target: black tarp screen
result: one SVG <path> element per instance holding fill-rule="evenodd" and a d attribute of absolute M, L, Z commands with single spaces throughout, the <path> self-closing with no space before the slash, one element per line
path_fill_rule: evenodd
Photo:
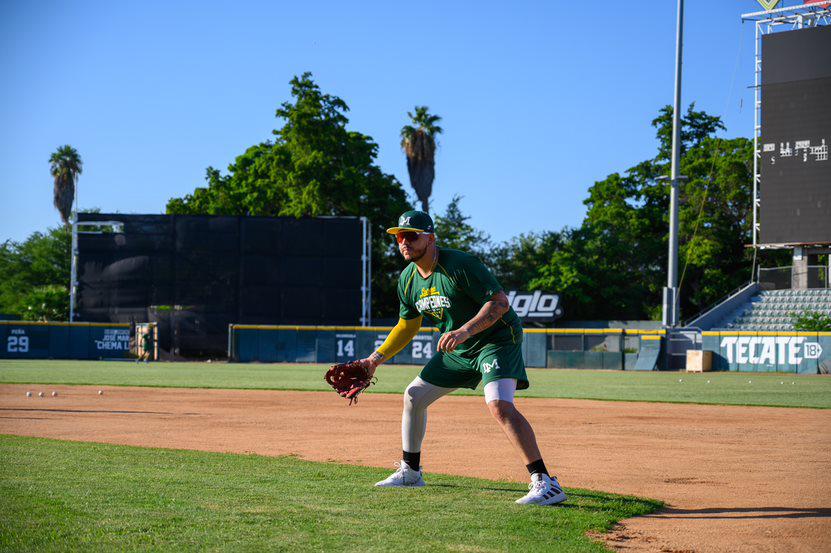
<path fill-rule="evenodd" d="M 79 214 L 80 222 L 115 221 L 123 223 L 123 233 L 79 233 L 77 320 L 107 322 L 159 322 L 159 347 L 174 357 L 201 357 L 225 354 L 228 323 L 356 325 L 361 321 L 362 223 L 359 218 L 347 217 L 293 219 L 287 218 L 101 214 Z"/>

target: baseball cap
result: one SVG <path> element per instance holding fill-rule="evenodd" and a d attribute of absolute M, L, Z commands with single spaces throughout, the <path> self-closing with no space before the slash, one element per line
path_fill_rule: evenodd
<path fill-rule="evenodd" d="M 419 232 L 434 233 L 434 227 L 432 218 L 425 212 L 417 210 L 411 210 L 403 213 L 398 220 L 398 225 L 387 229 L 387 233 L 392 234 L 396 234 L 402 231 L 412 231 Z"/>

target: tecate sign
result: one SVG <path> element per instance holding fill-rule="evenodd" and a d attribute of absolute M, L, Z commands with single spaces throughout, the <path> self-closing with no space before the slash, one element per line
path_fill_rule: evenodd
<path fill-rule="evenodd" d="M 806 337 L 743 337 L 733 336 L 723 338 L 720 345 L 729 363 L 746 364 L 783 364 L 798 365 L 805 359 L 818 359 L 821 355 L 823 350 L 818 342 L 806 342 Z"/>
<path fill-rule="evenodd" d="M 540 321 L 552 321 L 562 316 L 563 311 L 560 306 L 559 295 L 537 291 L 533 292 L 517 291 L 509 291 L 507 296 L 512 307 L 519 317 L 529 320 Z"/>

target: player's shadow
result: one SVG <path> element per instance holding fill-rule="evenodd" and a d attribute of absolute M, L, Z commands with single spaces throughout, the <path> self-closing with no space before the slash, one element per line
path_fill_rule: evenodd
<path fill-rule="evenodd" d="M 431 487 L 452 488 L 468 488 L 475 490 L 494 492 L 509 494 L 513 496 L 521 496 L 528 492 L 528 487 L 520 485 L 511 485 L 507 484 L 503 487 L 481 487 L 474 485 L 463 485 L 447 483 L 435 483 L 431 482 L 427 485 Z M 609 501 L 610 497 L 601 495 L 583 490 L 566 490 L 569 499 L 574 500 L 589 500 L 593 499 L 602 502 Z M 644 500 L 636 498 L 632 498 L 616 496 L 613 499 L 617 502 L 637 504 L 643 504 Z M 589 505 L 578 505 L 567 502 L 556 505 L 562 508 L 589 508 Z"/>
<path fill-rule="evenodd" d="M 432 488 L 443 488 L 464 489 L 468 489 L 482 491 L 489 491 L 514 494 L 519 493 L 527 493 L 527 487 L 522 487 L 517 486 L 513 487 L 482 487 L 474 485 L 466 485 L 447 483 L 436 483 L 430 480 L 427 485 Z"/>
<path fill-rule="evenodd" d="M 654 518 L 683 519 L 786 519 L 809 518 L 831 518 L 831 508 L 803 508 L 781 507 L 770 507 L 724 508 L 713 507 L 709 508 L 691 509 L 665 508 L 648 516 Z"/>
<path fill-rule="evenodd" d="M 610 499 L 610 495 L 603 495 L 589 491 L 580 489 L 573 489 L 567 492 L 570 497 L 578 497 L 584 499 L 593 499 L 601 501 L 605 501 Z M 611 496 L 617 501 L 624 502 L 639 503 L 643 502 L 643 499 L 626 497 L 627 496 Z"/>

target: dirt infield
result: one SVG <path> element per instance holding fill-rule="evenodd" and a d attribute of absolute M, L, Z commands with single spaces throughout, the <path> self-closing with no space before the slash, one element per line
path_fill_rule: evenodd
<path fill-rule="evenodd" d="M 613 548 L 624 551 L 831 551 L 831 411 L 824 410 L 537 399 L 519 399 L 518 404 L 534 426 L 548 464 L 566 485 L 665 500 L 668 509 L 653 515 L 626 521 L 605 540 Z M 0 390 L 0 433 L 140 446 L 278 455 L 294 454 L 306 459 L 388 467 L 400 457 L 400 395 L 367 395 L 352 409 L 331 393 L 187 389 L 105 388 L 102 396 L 92 387 L 1 385 Z M 433 405 L 423 457 L 429 483 L 429 471 L 525 482 L 526 471 L 488 412 L 481 397 L 449 397 Z"/>

